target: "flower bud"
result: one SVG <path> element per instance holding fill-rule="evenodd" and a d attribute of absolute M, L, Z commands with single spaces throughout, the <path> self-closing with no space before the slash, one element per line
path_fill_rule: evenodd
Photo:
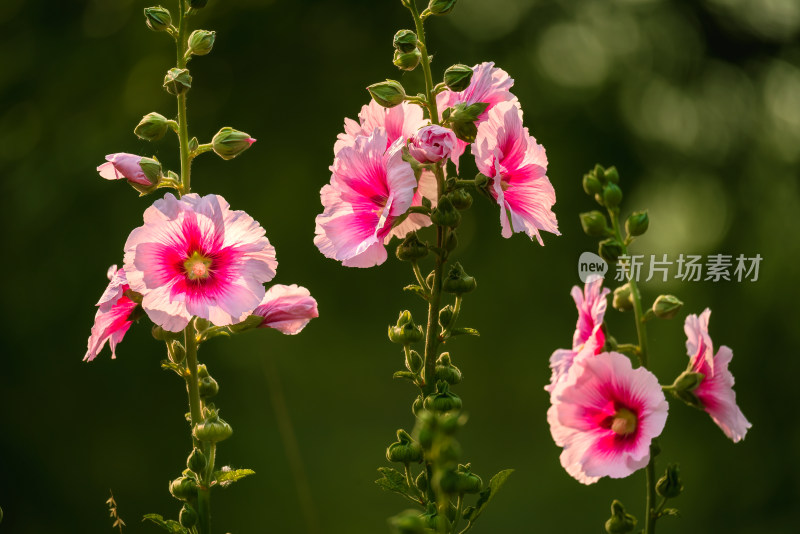
<path fill-rule="evenodd" d="M 637 520 L 633 515 L 626 513 L 621 502 L 617 500 L 613 500 L 611 507 L 611 517 L 605 522 L 605 529 L 608 534 L 624 534 L 633 530 L 637 524 Z"/>
<path fill-rule="evenodd" d="M 202 379 L 202 378 L 209 377 L 210 375 L 207 369 L 207 368 L 206 364 L 198 364 L 197 369 L 198 377 Z"/>
<path fill-rule="evenodd" d="M 615 184 L 619 184 L 619 175 L 617 170 L 615 166 L 612 166 L 604 170 L 603 175 L 606 180 L 611 183 Z"/>
<path fill-rule="evenodd" d="M 417 35 L 412 30 L 404 29 L 396 32 L 393 39 L 393 46 L 398 50 L 403 53 L 411 52 L 417 49 L 418 41 Z"/>
<path fill-rule="evenodd" d="M 215 134 L 212 140 L 212 147 L 215 153 L 225 160 L 229 160 L 234 158 L 249 148 L 256 140 L 251 137 L 247 133 L 239 131 L 229 127 L 224 127 Z"/>
<path fill-rule="evenodd" d="M 590 174 L 585 174 L 583 177 L 583 181 L 582 183 L 584 191 L 589 195 L 594 195 L 602 192 L 602 185 L 598 179 L 594 175 Z"/>
<path fill-rule="evenodd" d="M 615 238 L 609 238 L 600 242 L 598 253 L 604 260 L 613 265 L 623 253 L 622 246 Z"/>
<path fill-rule="evenodd" d="M 422 471 L 415 480 L 415 485 L 420 491 L 424 492 L 428 489 L 428 484 L 427 473 L 424 471 Z"/>
<path fill-rule="evenodd" d="M 441 380 L 446 382 L 451 385 L 454 385 L 460 383 L 462 379 L 462 374 L 459 368 L 453 365 L 452 365 L 449 353 L 442 353 L 436 361 L 435 373 L 435 377 L 437 381 Z"/>
<path fill-rule="evenodd" d="M 169 93 L 176 96 L 186 93 L 191 88 L 192 78 L 188 69 L 171 68 L 167 73 L 164 79 L 163 86 L 167 91 Z"/>
<path fill-rule="evenodd" d="M 193 508 L 188 504 L 184 504 L 179 514 L 179 521 L 181 525 L 186 528 L 192 528 L 197 522 L 198 518 L 197 514 Z"/>
<path fill-rule="evenodd" d="M 168 357 L 170 361 L 176 364 L 180 364 L 184 359 L 186 355 L 185 349 L 181 342 L 177 339 L 172 339 L 167 342 L 168 352 Z"/>
<path fill-rule="evenodd" d="M 449 67 L 445 70 L 444 77 L 444 82 L 448 89 L 454 92 L 460 92 L 469 87 L 473 74 L 473 70 L 468 66 L 461 64 L 457 64 Z"/>
<path fill-rule="evenodd" d="M 412 71 L 417 67 L 421 60 L 421 52 L 416 48 L 409 52 L 403 52 L 399 50 L 395 50 L 393 58 L 393 64 L 403 71 Z"/>
<path fill-rule="evenodd" d="M 148 141 L 156 141 L 164 137 L 169 127 L 168 124 L 168 119 L 159 113 L 152 112 L 144 116 L 134 130 L 134 133 L 141 139 Z"/>
<path fill-rule="evenodd" d="M 649 226 L 649 217 L 646 210 L 633 212 L 628 218 L 625 223 L 626 232 L 630 236 L 638 236 L 644 234 L 647 230 Z"/>
<path fill-rule="evenodd" d="M 189 0 L 189 4 L 191 8 L 195 9 L 199 9 L 205 7 L 208 1 L 209 0 Z"/>
<path fill-rule="evenodd" d="M 653 312 L 655 316 L 661 319 L 670 319 L 676 316 L 683 305 L 682 301 L 673 295 L 659 295 L 656 299 L 652 307 Z"/>
<path fill-rule="evenodd" d="M 456 472 L 458 476 L 456 486 L 457 493 L 462 494 L 466 494 L 479 493 L 482 488 L 482 479 L 477 475 L 471 472 L 471 464 L 464 465 L 459 465 Z"/>
<path fill-rule="evenodd" d="M 170 493 L 177 499 L 187 501 L 196 497 L 197 493 L 197 485 L 195 479 L 184 476 L 181 476 L 170 482 L 169 489 Z"/>
<path fill-rule="evenodd" d="M 679 476 L 679 466 L 676 464 L 670 464 L 667 468 L 664 476 L 659 479 L 656 484 L 656 490 L 659 495 L 665 498 L 675 498 L 679 496 L 683 490 L 683 486 Z"/>
<path fill-rule="evenodd" d="M 473 197 L 467 190 L 463 188 L 459 188 L 451 192 L 447 195 L 455 208 L 462 211 L 470 208 L 473 202 Z"/>
<path fill-rule="evenodd" d="M 202 30 L 198 29 L 191 33 L 188 40 L 189 50 L 193 55 L 203 56 L 211 52 L 215 41 L 215 32 L 213 31 Z"/>
<path fill-rule="evenodd" d="M 452 305 L 447 305 L 440 309 L 438 318 L 438 322 L 442 329 L 447 329 L 453 319 L 454 313 Z"/>
<path fill-rule="evenodd" d="M 397 81 L 388 79 L 384 82 L 381 82 L 368 86 L 367 89 L 373 99 L 380 105 L 384 107 L 390 108 L 398 105 L 404 101 L 406 97 L 405 91 L 402 85 Z"/>
<path fill-rule="evenodd" d="M 451 266 L 447 276 L 443 279 L 442 289 L 446 292 L 458 295 L 470 292 L 477 287 L 477 283 L 474 277 L 468 275 L 463 269 L 459 261 Z"/>
<path fill-rule="evenodd" d="M 461 220 L 461 215 L 447 196 L 443 196 L 438 203 L 437 207 L 432 210 L 430 218 L 433 223 L 439 226 L 444 226 L 454 228 L 458 226 Z"/>
<path fill-rule="evenodd" d="M 199 379 L 199 390 L 200 396 L 206 399 L 212 398 L 218 394 L 219 388 L 218 384 L 213 377 L 208 376 Z"/>
<path fill-rule="evenodd" d="M 139 164 L 143 173 L 152 186 L 160 182 L 162 175 L 162 166 L 156 159 L 143 157 L 140 161 Z"/>
<path fill-rule="evenodd" d="M 396 325 L 388 327 L 388 336 L 391 342 L 406 345 L 419 342 L 424 338 L 422 327 L 415 324 L 408 310 L 401 312 Z"/>
<path fill-rule="evenodd" d="M 442 380 L 437 382 L 437 389 L 436 393 L 432 394 L 425 398 L 424 403 L 424 408 L 429 411 L 441 413 L 456 410 L 460 410 L 462 406 L 462 401 L 457 395 L 449 391 L 449 384 Z"/>
<path fill-rule="evenodd" d="M 447 252 L 452 252 L 457 248 L 458 244 L 458 237 L 456 231 L 451 231 L 448 235 L 445 242 L 444 247 Z"/>
<path fill-rule="evenodd" d="M 633 309 L 633 300 L 632 298 L 630 284 L 628 283 L 618 287 L 614 291 L 612 304 L 614 308 L 620 311 L 628 311 Z"/>
<path fill-rule="evenodd" d="M 192 452 L 189 456 L 187 460 L 187 468 L 193 472 L 199 474 L 205 470 L 207 466 L 207 460 L 203 452 L 199 448 L 195 447 Z"/>
<path fill-rule="evenodd" d="M 426 522 L 417 510 L 407 510 L 397 515 L 392 517 L 388 521 L 393 533 L 398 534 L 426 534 L 430 532 L 426 527 Z"/>
<path fill-rule="evenodd" d="M 423 516 L 424 519 L 428 528 L 438 533 L 443 532 L 449 532 L 451 528 L 451 523 L 445 515 L 439 515 L 437 511 L 436 503 L 432 501 L 427 506 L 426 512 Z"/>
<path fill-rule="evenodd" d="M 449 13 L 454 9 L 457 0 L 431 0 L 428 7 L 432 14 L 437 15 L 445 15 Z"/>
<path fill-rule="evenodd" d="M 419 416 L 423 409 L 423 398 L 421 395 L 416 398 L 412 404 L 412 412 L 415 416 L 419 417 Z"/>
<path fill-rule="evenodd" d="M 171 14 L 168 9 L 161 6 L 157 6 L 153 7 L 144 8 L 144 14 L 146 18 L 146 24 L 151 31 L 166 31 L 171 26 L 172 22 Z"/>
<path fill-rule="evenodd" d="M 192 433 L 195 438 L 203 442 L 216 443 L 224 440 L 228 438 L 232 435 L 233 431 L 230 425 L 218 416 L 216 412 L 212 411 L 204 421 L 195 425 Z"/>
<path fill-rule="evenodd" d="M 422 462 L 423 457 L 422 450 L 419 443 L 415 442 L 406 431 L 401 429 L 397 431 L 398 442 L 393 443 L 387 448 L 386 455 L 388 461 L 405 464 Z"/>
<path fill-rule="evenodd" d="M 456 136 L 453 131 L 438 125 L 431 124 L 423 127 L 414 134 L 409 141 L 408 146 L 409 153 L 414 159 L 423 164 L 438 162 L 449 157 L 458 144 Z"/>
<path fill-rule="evenodd" d="M 579 214 L 581 224 L 584 231 L 589 237 L 607 237 L 611 232 L 607 225 L 606 218 L 600 211 L 596 210 Z"/>
<path fill-rule="evenodd" d="M 616 184 L 612 183 L 608 183 L 603 189 L 603 197 L 604 205 L 610 208 L 615 208 L 619 205 L 622 200 L 622 191 Z"/>
<path fill-rule="evenodd" d="M 417 351 L 411 350 L 406 354 L 405 362 L 407 369 L 413 373 L 419 373 L 423 366 L 423 360 L 420 354 Z"/>
<path fill-rule="evenodd" d="M 416 232 L 410 232 L 397 247 L 396 252 L 397 258 L 402 261 L 413 261 L 421 259 L 428 255 L 428 249 L 427 245 L 419 240 Z"/>

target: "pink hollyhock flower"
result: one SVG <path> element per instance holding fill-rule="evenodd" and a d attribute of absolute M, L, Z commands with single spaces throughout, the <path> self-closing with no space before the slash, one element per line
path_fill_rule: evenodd
<path fill-rule="evenodd" d="M 370 137 L 376 128 L 383 128 L 386 133 L 387 148 L 400 138 L 405 141 L 411 138 L 419 129 L 429 123 L 424 119 L 422 110 L 419 106 L 405 102 L 391 108 L 384 108 L 372 100 L 369 104 L 363 106 L 359 115 L 359 122 L 345 117 L 345 132 L 338 135 L 338 139 L 334 146 L 334 156 L 345 146 L 354 146 L 356 138 L 360 136 Z"/>
<path fill-rule="evenodd" d="M 102 178 L 109 180 L 126 179 L 131 182 L 145 186 L 150 186 L 154 184 L 146 175 L 142 168 L 141 164 L 142 157 L 134 154 L 124 153 L 116 153 L 105 156 L 107 161 L 96 168 Z"/>
<path fill-rule="evenodd" d="M 553 439 L 563 450 L 560 456 L 561 463 L 568 473 L 582 483 L 592 484 L 602 477 L 624 478 L 649 463 L 651 441 L 661 433 L 666 421 L 668 406 L 657 378 L 645 368 L 632 369 L 630 360 L 622 354 L 611 352 L 577 360 L 570 370 L 566 380 L 557 385 L 551 396 L 552 404 L 548 411 L 548 420 Z"/>
<path fill-rule="evenodd" d="M 251 314 L 265 318 L 259 327 L 273 328 L 284 334 L 292 335 L 298 333 L 314 318 L 318 317 L 317 303 L 306 288 L 295 285 L 287 286 L 278 284 L 271 287 L 266 293 L 260 304 Z"/>
<path fill-rule="evenodd" d="M 331 167 L 332 175 L 330 183 L 321 189 L 321 201 L 325 209 L 316 219 L 316 236 L 314 242 L 326 257 L 342 261 L 344 266 L 369 267 L 383 263 L 388 258 L 383 242 L 391 237 L 392 225 L 395 220 L 406 212 L 411 204 L 417 182 L 410 164 L 403 160 L 401 149 L 403 141 L 399 139 L 387 150 L 386 145 L 387 133 L 379 127 L 369 137 L 357 136 L 353 146 L 342 146 Z"/>
<path fill-rule="evenodd" d="M 438 125 L 428 125 L 417 131 L 411 138 L 408 144 L 409 154 L 422 164 L 437 162 L 449 157 L 457 143 L 457 138 L 452 130 L 443 127 Z"/>
<path fill-rule="evenodd" d="M 112 354 L 112 359 L 116 358 L 115 349 L 117 344 L 122 340 L 135 318 L 135 313 L 138 303 L 130 299 L 125 293 L 129 288 L 124 270 L 118 269 L 116 265 L 112 265 L 108 270 L 107 275 L 110 281 L 108 286 L 97 304 L 98 309 L 88 342 L 88 349 L 83 361 L 93 361 L 108 341 Z"/>
<path fill-rule="evenodd" d="M 125 245 L 125 269 L 131 288 L 143 295 L 143 308 L 152 321 L 166 330 L 176 332 L 184 329 L 193 315 L 204 318 L 219 326 L 229 325 L 241 322 L 257 307 L 266 293 L 262 284 L 274 278 L 277 265 L 275 251 L 258 222 L 244 212 L 230 210 L 229 205 L 221 196 L 189 194 L 179 199 L 168 193 L 144 212 L 144 225 L 132 231 Z"/>
<path fill-rule="evenodd" d="M 714 356 L 712 341 L 708 333 L 708 324 L 711 311 L 707 308 L 699 316 L 692 314 L 686 318 L 684 328 L 687 338 L 686 347 L 690 360 L 689 369 L 694 372 L 703 374 L 704 378 L 693 392 L 700 401 L 703 408 L 730 439 L 734 442 L 742 440 L 751 426 L 736 403 L 736 396 L 733 390 L 734 378 L 728 368 L 733 355 L 729 347 L 722 345 Z"/>
<path fill-rule="evenodd" d="M 493 107 L 489 113 L 488 119 L 479 126 L 473 149 L 479 171 L 490 179 L 490 192 L 500 206 L 500 219 L 503 237 L 508 238 L 515 232 L 525 232 L 531 239 L 535 236 L 539 243 L 544 244 L 538 230 L 544 230 L 559 236 L 556 217 L 551 209 L 556 200 L 554 190 L 546 175 L 547 161 L 545 150 L 528 132 L 522 123 L 522 112 L 514 103 L 504 102 Z"/>

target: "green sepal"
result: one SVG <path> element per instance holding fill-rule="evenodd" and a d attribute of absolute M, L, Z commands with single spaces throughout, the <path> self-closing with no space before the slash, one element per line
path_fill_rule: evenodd
<path fill-rule="evenodd" d="M 158 514 L 145 514 L 142 521 L 148 520 L 157 525 L 167 532 L 174 534 L 189 534 L 189 531 L 178 522 L 173 520 L 164 520 L 162 516 Z"/>
<path fill-rule="evenodd" d="M 503 485 L 514 470 L 512 469 L 507 469 L 497 473 L 490 480 L 487 488 L 480 492 L 480 496 L 474 508 L 470 507 L 464 511 L 463 518 L 469 522 L 470 527 L 485 509 L 488 504 L 494 497 L 497 492 Z"/>
<path fill-rule="evenodd" d="M 214 472 L 215 483 L 222 487 L 226 487 L 248 476 L 256 474 L 254 470 L 248 469 L 230 469 L 226 470 L 225 469 Z"/>

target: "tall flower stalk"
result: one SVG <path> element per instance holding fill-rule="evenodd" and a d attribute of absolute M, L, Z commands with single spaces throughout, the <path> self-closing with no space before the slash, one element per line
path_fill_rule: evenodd
<path fill-rule="evenodd" d="M 185 468 L 169 485 L 169 492 L 182 503 L 177 522 L 152 513 L 144 518 L 172 533 L 210 534 L 211 530 L 211 491 L 253 474 L 253 470 L 218 466 L 218 444 L 233 435 L 231 426 L 221 418 L 213 400 L 220 388 L 198 356 L 201 345 L 213 337 L 228 336 L 259 328 L 273 328 L 285 334 L 297 334 L 318 314 L 316 302 L 305 287 L 274 285 L 267 291 L 263 284 L 275 277 L 277 266 L 275 251 L 258 222 L 242 211 L 234 211 L 222 197 L 213 194 L 202 196 L 192 192 L 191 169 L 193 159 L 210 150 L 227 160 L 238 156 L 256 141 L 245 133 L 225 126 L 208 143 L 202 144 L 188 133 L 187 100 L 193 81 L 186 64 L 194 57 L 211 53 L 215 40 L 215 32 L 199 29 L 189 32 L 190 17 L 206 5 L 207 0 L 178 0 L 177 21 L 166 7 L 158 6 L 144 9 L 146 24 L 151 30 L 169 35 L 176 43 L 176 65 L 168 70 L 163 82 L 164 89 L 176 97 L 177 118 L 173 120 L 155 112 L 145 115 L 133 132 L 143 140 L 159 141 L 171 130 L 177 135 L 180 155 L 180 174 L 164 170 L 158 160 L 125 153 L 110 154 L 97 171 L 108 180 L 125 179 L 143 196 L 164 188 L 173 189 L 144 212 L 144 225 L 133 230 L 125 243 L 124 267 L 108 269 L 109 286 L 101 298 L 85 360 L 92 361 L 108 341 L 115 358 L 117 345 L 131 326 L 145 315 L 153 322 L 153 337 L 166 343 L 167 357 L 161 367 L 175 372 L 185 383 L 188 398 L 191 445 Z"/>
<path fill-rule="evenodd" d="M 421 298 L 427 307 L 424 323 L 417 326 L 409 309 L 401 312 L 396 324 L 388 328 L 389 341 L 401 345 L 405 367 L 393 376 L 411 382 L 420 392 L 411 405 L 417 421 L 412 432 L 401 429 L 386 452 L 387 459 L 402 468 L 380 467 L 379 486 L 403 496 L 417 507 L 389 519 L 395 531 L 405 533 L 456 533 L 469 531 L 512 470 L 503 470 L 486 483 L 464 461 L 455 434 L 466 421 L 461 398 L 452 390 L 463 378 L 450 353 L 441 349 L 457 337 L 478 335 L 477 329 L 460 326 L 459 319 L 466 295 L 478 285 L 455 258 L 458 247 L 458 229 L 463 213 L 470 208 L 475 191 L 499 206 L 501 234 L 506 238 L 519 231 L 542 244 L 541 229 L 558 235 L 556 219 L 551 210 L 556 196 L 546 174 L 547 160 L 543 149 L 523 126 L 521 106 L 510 90 L 514 82 L 506 72 L 490 63 L 451 66 L 445 70 L 442 83 L 434 83 L 425 27 L 426 20 L 452 12 L 456 0 L 432 0 L 421 12 L 415 0 L 400 0 L 412 17 L 414 29 L 401 29 L 394 35 L 394 63 L 401 71 L 423 70 L 424 91 L 410 95 L 399 81 L 389 80 L 367 87 L 373 101 L 363 107 L 358 120 L 345 119 L 345 129 L 335 145 L 331 181 L 320 191 L 324 212 L 317 217 L 315 243 L 323 254 L 350 267 L 371 267 L 387 260 L 386 245 L 395 237 L 400 240 L 395 256 L 410 265 L 412 283 L 403 288 Z M 469 147 L 480 172 L 475 178 L 463 179 L 458 175 L 460 159 Z M 422 265 L 432 257 L 430 270 L 426 275 Z M 423 343 L 421 352 L 412 348 Z"/>

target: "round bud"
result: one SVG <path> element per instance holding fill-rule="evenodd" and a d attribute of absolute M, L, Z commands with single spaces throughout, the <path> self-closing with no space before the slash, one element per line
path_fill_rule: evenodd
<path fill-rule="evenodd" d="M 422 451 L 419 443 L 415 442 L 406 431 L 401 429 L 397 431 L 398 442 L 393 443 L 387 448 L 386 455 L 387 459 L 391 462 L 401 463 L 405 464 L 421 462 L 423 458 Z"/>
<path fill-rule="evenodd" d="M 582 182 L 584 191 L 589 195 L 594 195 L 602 192 L 602 185 L 598 179 L 594 175 L 590 174 L 585 174 Z"/>
<path fill-rule="evenodd" d="M 454 8 L 457 0 L 430 0 L 428 8 L 432 14 L 437 15 L 445 15 L 451 12 Z"/>
<path fill-rule="evenodd" d="M 652 307 L 655 316 L 661 319 L 670 319 L 676 316 L 683 305 L 682 301 L 673 295 L 659 295 L 656 299 Z"/>
<path fill-rule="evenodd" d="M 583 213 L 579 215 L 582 228 L 587 235 L 591 237 L 607 237 L 611 232 L 607 225 L 606 218 L 600 211 L 595 210 L 589 212 Z"/>
<path fill-rule="evenodd" d="M 159 113 L 152 112 L 144 116 L 134 130 L 134 133 L 141 139 L 148 141 L 156 141 L 164 137 L 169 127 L 168 124 L 168 119 Z"/>
<path fill-rule="evenodd" d="M 375 102 L 384 107 L 390 108 L 398 105 L 406 99 L 406 94 L 402 85 L 398 82 L 394 80 L 387 80 L 384 82 L 380 82 L 367 87 L 368 91 Z"/>
<path fill-rule="evenodd" d="M 394 65 L 398 67 L 400 70 L 411 71 L 417 67 L 421 60 L 421 52 L 417 49 L 415 49 L 410 52 L 402 52 L 399 50 L 395 50 L 393 60 Z"/>
<path fill-rule="evenodd" d="M 618 206 L 622 200 L 622 191 L 616 184 L 612 183 L 608 183 L 603 189 L 603 197 L 604 205 L 610 208 L 614 208 Z"/>
<path fill-rule="evenodd" d="M 473 201 L 472 197 L 466 189 L 460 188 L 452 192 L 447 195 L 451 201 L 454 207 L 459 210 L 465 210 L 471 207 Z"/>
<path fill-rule="evenodd" d="M 617 259 L 621 256 L 623 251 L 622 246 L 615 238 L 609 238 L 600 242 L 598 253 L 603 259 L 610 263 L 616 263 Z"/>
<path fill-rule="evenodd" d="M 388 336 L 391 342 L 406 345 L 418 342 L 422 340 L 424 336 L 421 326 L 416 326 L 411 317 L 410 312 L 406 310 L 401 313 L 395 326 L 388 327 Z"/>
<path fill-rule="evenodd" d="M 231 160 L 249 148 L 256 140 L 246 133 L 229 127 L 224 127 L 215 134 L 212 140 L 212 148 L 217 155 L 226 160 Z"/>
<path fill-rule="evenodd" d="M 638 236 L 644 234 L 647 230 L 649 226 L 649 217 L 646 210 L 633 212 L 627 219 L 625 225 L 626 231 L 629 236 Z"/>
<path fill-rule="evenodd" d="M 196 497 L 197 493 L 197 485 L 195 479 L 184 476 L 181 476 L 170 482 L 169 489 L 170 493 L 177 499 L 187 501 Z"/>
<path fill-rule="evenodd" d="M 393 40 L 393 46 L 398 50 L 403 53 L 411 52 L 417 49 L 418 41 L 417 35 L 411 30 L 403 29 L 395 33 Z"/>
<path fill-rule="evenodd" d="M 172 19 L 169 10 L 161 6 L 156 6 L 154 7 L 149 7 L 144 9 L 144 14 L 146 18 L 146 24 L 151 31 L 165 31 L 172 25 Z"/>
<path fill-rule="evenodd" d="M 637 522 L 636 518 L 630 514 L 626 513 L 623 506 L 619 500 L 613 500 L 611 507 L 612 516 L 605 522 L 605 529 L 608 534 L 625 534 L 632 531 L 635 527 Z"/>
<path fill-rule="evenodd" d="M 188 40 L 189 50 L 192 54 L 200 56 L 209 54 L 213 47 L 215 40 L 215 32 L 213 31 L 202 30 L 198 29 L 191 33 Z"/>
<path fill-rule="evenodd" d="M 435 377 L 437 381 L 441 380 L 446 382 L 451 385 L 459 384 L 462 380 L 462 374 L 459 368 L 453 365 L 452 365 L 449 353 L 442 353 L 436 361 L 435 373 Z"/>
<path fill-rule="evenodd" d="M 407 510 L 397 515 L 392 517 L 388 521 L 390 526 L 395 534 L 424 534 L 429 531 L 426 527 L 425 519 L 421 516 L 417 510 Z"/>
<path fill-rule="evenodd" d="M 457 64 L 449 67 L 445 70 L 444 77 L 444 82 L 448 89 L 454 92 L 460 92 L 469 87 L 473 74 L 473 70 L 468 66 L 461 64 Z"/>
<path fill-rule="evenodd" d="M 176 96 L 186 93 L 191 88 L 192 78 L 188 69 L 171 68 L 167 73 L 164 79 L 163 86 L 167 91 L 169 93 Z"/>
<path fill-rule="evenodd" d="M 442 289 L 446 292 L 460 295 L 472 291 L 477 287 L 477 283 L 474 277 L 468 275 L 463 269 L 459 261 L 451 266 L 449 271 L 442 284 Z"/>
<path fill-rule="evenodd" d="M 630 284 L 628 283 L 616 288 L 613 293 L 613 299 L 612 304 L 614 308 L 620 311 L 628 311 L 634 308 L 631 292 Z"/>
<path fill-rule="evenodd" d="M 399 260 L 404 261 L 413 261 L 421 259 L 428 255 L 428 249 L 427 245 L 419 240 L 416 232 L 410 232 L 398 246 L 396 250 L 396 255 Z"/>
<path fill-rule="evenodd" d="M 683 486 L 679 477 L 679 467 L 675 464 L 670 464 L 667 468 L 664 476 L 659 479 L 656 484 L 656 490 L 658 494 L 665 498 L 675 498 L 679 496 L 683 490 Z"/>
<path fill-rule="evenodd" d="M 448 196 L 443 196 L 440 200 L 436 208 L 434 208 L 430 216 L 431 221 L 436 225 L 454 228 L 458 226 L 461 220 L 461 215 L 455 207 Z"/>
<path fill-rule="evenodd" d="M 453 318 L 454 314 L 453 309 L 451 305 L 447 305 L 440 310 L 438 320 L 440 326 L 445 329 L 449 326 Z"/>
<path fill-rule="evenodd" d="M 426 397 L 424 401 L 424 408 L 432 412 L 442 413 L 462 409 L 462 401 L 457 395 L 449 391 L 449 384 L 444 380 L 437 382 L 437 392 Z"/>
<path fill-rule="evenodd" d="M 614 184 L 619 184 L 619 175 L 617 170 L 615 166 L 612 166 L 604 170 L 604 176 L 607 181 Z"/>
<path fill-rule="evenodd" d="M 193 508 L 185 503 L 179 514 L 179 521 L 181 525 L 186 528 L 192 528 L 197 522 L 198 518 L 197 514 Z"/>
<path fill-rule="evenodd" d="M 187 460 L 187 468 L 193 472 L 199 474 L 205 470 L 207 466 L 207 460 L 204 454 L 199 448 L 195 447 L 192 452 L 189 456 Z"/>
<path fill-rule="evenodd" d="M 468 494 L 479 493 L 482 489 L 482 479 L 477 475 L 471 472 L 471 467 L 469 463 L 465 465 L 459 465 L 456 474 L 457 472 L 458 477 L 456 485 L 457 493 L 464 494 Z"/>
<path fill-rule="evenodd" d="M 195 438 L 203 442 L 216 443 L 227 439 L 232 435 L 233 431 L 230 425 L 213 413 L 202 422 L 195 425 L 192 433 Z"/>
<path fill-rule="evenodd" d="M 213 377 L 207 376 L 208 377 L 199 378 L 199 393 L 202 398 L 207 399 L 214 397 L 218 393 L 219 389 L 218 383 L 216 381 Z"/>

